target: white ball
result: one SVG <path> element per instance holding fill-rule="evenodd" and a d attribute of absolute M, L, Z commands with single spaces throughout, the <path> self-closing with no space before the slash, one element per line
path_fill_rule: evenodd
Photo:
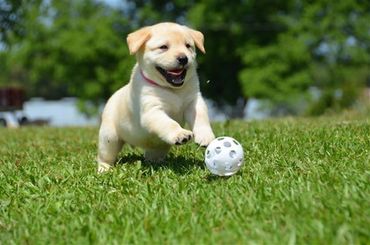
<path fill-rule="evenodd" d="M 206 149 L 205 154 L 205 162 L 207 167 L 213 174 L 221 176 L 230 176 L 236 173 L 240 169 L 243 164 L 243 158 L 244 156 L 243 149 L 240 143 L 233 138 L 229 137 L 218 137 L 211 142 Z"/>

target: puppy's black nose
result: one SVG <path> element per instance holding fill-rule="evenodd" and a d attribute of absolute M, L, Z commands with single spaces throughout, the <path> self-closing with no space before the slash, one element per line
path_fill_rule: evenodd
<path fill-rule="evenodd" d="M 178 59 L 177 60 L 179 64 L 184 66 L 185 65 L 188 63 L 188 59 L 187 56 L 180 56 L 176 58 Z"/>

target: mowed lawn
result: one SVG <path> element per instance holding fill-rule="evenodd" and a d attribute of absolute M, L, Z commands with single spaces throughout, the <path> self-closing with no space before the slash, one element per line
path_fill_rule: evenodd
<path fill-rule="evenodd" d="M 97 128 L 42 128 L 0 129 L 0 244 L 226 244 L 370 244 L 370 123 L 367 119 L 347 120 L 333 117 L 314 119 L 285 119 L 254 122 L 233 121 L 214 124 L 215 133 L 219 136 L 225 135 L 233 137 L 242 142 L 245 153 L 245 164 L 239 173 L 229 178 L 213 177 L 203 165 L 204 149 L 197 147 L 193 142 L 179 147 L 174 147 L 166 161 L 160 164 L 149 164 L 144 162 L 140 151 L 127 146 L 122 150 L 120 162 L 112 172 L 102 175 L 97 175 L 95 162 L 97 139 Z"/>

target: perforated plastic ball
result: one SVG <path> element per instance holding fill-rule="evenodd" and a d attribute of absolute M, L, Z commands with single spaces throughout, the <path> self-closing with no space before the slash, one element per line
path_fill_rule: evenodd
<path fill-rule="evenodd" d="M 233 138 L 224 136 L 225 137 L 219 137 L 215 139 L 210 143 L 206 149 L 205 154 L 205 162 L 206 166 L 210 171 L 212 173 L 216 175 L 223 176 L 230 176 L 236 173 L 240 169 L 243 164 L 243 159 L 244 155 L 242 146 L 238 141 Z"/>

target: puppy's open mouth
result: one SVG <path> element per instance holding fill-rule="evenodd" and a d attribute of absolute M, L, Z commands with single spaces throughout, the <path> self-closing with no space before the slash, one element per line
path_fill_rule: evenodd
<path fill-rule="evenodd" d="M 168 70 L 166 70 L 158 66 L 156 66 L 156 68 L 166 80 L 167 82 L 176 87 L 179 87 L 183 85 L 186 74 L 186 69 L 184 68 Z"/>

